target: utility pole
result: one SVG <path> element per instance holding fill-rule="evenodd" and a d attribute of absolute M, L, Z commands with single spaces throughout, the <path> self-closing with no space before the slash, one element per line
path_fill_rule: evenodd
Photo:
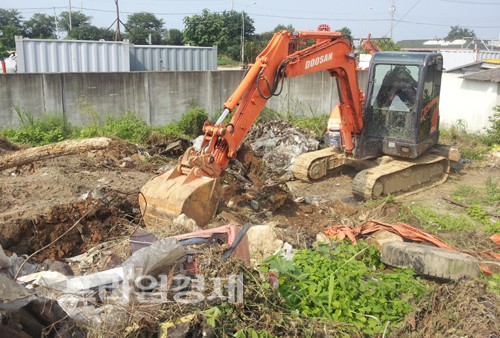
<path fill-rule="evenodd" d="M 393 39 L 393 35 L 394 19 L 394 14 L 396 10 L 396 8 L 394 4 L 394 0 L 392 2 L 392 4 L 389 9 L 389 10 L 391 14 L 391 21 L 390 36 L 391 40 Z"/>
<path fill-rule="evenodd" d="M 69 28 L 71 31 L 72 27 L 72 11 L 71 0 L 69 0 Z"/>
<path fill-rule="evenodd" d="M 241 16 L 242 20 L 242 24 L 241 41 L 241 60 L 242 68 L 244 65 L 244 30 L 245 32 L 244 24 L 244 11 L 242 11 L 242 15 Z"/>
<path fill-rule="evenodd" d="M 116 22 L 115 39 L 115 41 L 119 41 L 121 40 L 120 29 L 120 24 L 119 9 L 118 0 L 115 0 L 116 8 L 116 13 L 117 17 Z"/>
<path fill-rule="evenodd" d="M 54 17 L 56 30 L 56 38 L 59 39 L 59 29 L 57 16 L 55 6 L 53 9 L 54 13 Z"/>

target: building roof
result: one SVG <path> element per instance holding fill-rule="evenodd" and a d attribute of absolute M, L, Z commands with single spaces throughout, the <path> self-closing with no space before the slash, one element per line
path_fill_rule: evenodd
<path fill-rule="evenodd" d="M 446 73 L 452 73 L 456 74 L 461 75 L 460 77 L 467 80 L 482 81 L 487 81 L 496 83 L 500 82 L 500 60 L 491 60 L 489 61 L 475 62 L 467 64 L 447 70 Z"/>
<path fill-rule="evenodd" d="M 463 49 L 468 50 L 473 50 L 478 49 L 483 50 L 496 51 L 500 50 L 500 45 L 499 41 L 493 40 L 483 40 L 471 38 L 465 38 L 452 41 L 440 40 L 437 39 L 433 40 L 402 40 L 397 42 L 397 45 L 402 49 L 408 51 L 426 51 L 449 50 L 459 50 Z"/>
<path fill-rule="evenodd" d="M 500 82 L 500 67 L 484 70 L 466 75 L 462 76 L 463 79 L 479 81 L 487 81 L 491 82 L 498 83 Z"/>

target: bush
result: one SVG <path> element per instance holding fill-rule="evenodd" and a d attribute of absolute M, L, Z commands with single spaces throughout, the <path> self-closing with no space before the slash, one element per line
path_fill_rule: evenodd
<path fill-rule="evenodd" d="M 152 130 L 152 128 L 145 123 L 138 115 L 132 112 L 128 112 L 119 117 L 109 116 L 105 119 L 104 125 L 100 125 L 98 120 L 94 121 L 91 125 L 81 129 L 78 136 L 81 138 L 85 138 L 101 136 L 111 136 L 120 138 L 135 143 L 141 142 L 143 140 L 148 137 Z"/>
<path fill-rule="evenodd" d="M 194 137 L 200 135 L 202 132 L 202 128 L 206 120 L 209 118 L 204 109 L 196 107 L 190 109 L 187 113 L 182 116 L 178 124 L 180 131 L 186 135 Z"/>
<path fill-rule="evenodd" d="M 209 118 L 204 109 L 196 107 L 192 108 L 182 116 L 179 122 L 169 124 L 160 129 L 162 133 L 176 137 L 188 138 L 192 138 L 202 134 L 202 128 L 205 121 Z"/>
<path fill-rule="evenodd" d="M 493 114 L 489 119 L 491 125 L 490 127 L 486 129 L 486 132 L 484 137 L 484 141 L 487 145 L 491 146 L 496 144 L 500 144 L 500 106 L 496 106 L 494 109 L 494 113 Z"/>
<path fill-rule="evenodd" d="M 18 107 L 14 107 L 20 124 L 19 128 L 10 128 L 2 130 L 0 133 L 2 135 L 11 141 L 17 143 L 25 143 L 35 145 L 43 145 L 61 141 L 70 137 L 71 133 L 71 127 L 70 127 L 62 114 L 59 115 L 53 114 L 44 115 L 37 119 L 36 120 L 29 111 L 25 111 Z"/>

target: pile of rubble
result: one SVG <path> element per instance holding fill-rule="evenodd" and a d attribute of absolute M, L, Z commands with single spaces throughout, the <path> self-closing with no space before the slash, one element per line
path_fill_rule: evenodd
<path fill-rule="evenodd" d="M 312 151 L 317 150 L 319 146 L 319 142 L 312 133 L 303 131 L 300 128 L 294 127 L 286 121 L 270 121 L 257 125 L 253 125 L 250 131 L 245 138 L 245 143 L 250 144 L 251 148 L 257 156 L 261 157 L 265 164 L 263 169 L 262 178 L 269 184 L 286 181 L 293 179 L 292 166 L 295 159 L 301 154 Z"/>

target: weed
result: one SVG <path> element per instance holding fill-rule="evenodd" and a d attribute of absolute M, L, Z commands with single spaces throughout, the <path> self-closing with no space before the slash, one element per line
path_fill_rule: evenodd
<path fill-rule="evenodd" d="M 11 141 L 17 143 L 26 143 L 34 145 L 43 145 L 64 140 L 71 135 L 71 128 L 62 114 L 48 114 L 36 119 L 31 112 L 23 110 L 19 107 L 14 107 L 20 126 L 17 128 L 8 128 L 1 131 L 1 135 L 2 135 Z"/>
<path fill-rule="evenodd" d="M 489 117 L 490 126 L 485 130 L 485 134 L 483 139 L 486 144 L 490 146 L 496 145 L 500 144 L 500 106 L 496 106 L 493 110 L 494 111 L 493 115 Z"/>
<path fill-rule="evenodd" d="M 500 202 L 500 187 L 498 184 L 499 180 L 493 180 L 490 176 L 486 181 L 486 190 L 487 202 L 491 204 L 497 203 Z"/>
<path fill-rule="evenodd" d="M 465 159 L 477 161 L 483 159 L 485 154 L 489 151 L 489 147 L 484 143 L 484 136 L 478 133 L 471 133 L 467 132 L 468 125 L 465 120 L 459 119 L 453 124 L 449 130 L 443 129 L 440 130 L 440 137 L 441 141 L 447 144 L 458 147 L 460 149 L 462 158 Z"/>
<path fill-rule="evenodd" d="M 201 134 L 203 125 L 208 118 L 209 118 L 204 109 L 196 107 L 193 107 L 181 117 L 180 121 L 168 124 L 165 126 L 159 129 L 160 132 L 174 137 L 191 138 L 197 136 Z"/>
<path fill-rule="evenodd" d="M 470 218 L 465 215 L 456 216 L 449 214 L 445 214 L 437 213 L 425 207 L 416 205 L 417 206 L 404 207 L 408 209 L 409 213 L 418 219 L 422 228 L 428 231 L 434 232 L 446 230 L 455 231 L 462 231 L 473 230 L 475 227 L 475 223 Z"/>
<path fill-rule="evenodd" d="M 236 61 L 225 55 L 219 55 L 217 59 L 217 65 L 220 66 L 239 66 L 241 62 L 237 61 Z"/>
<path fill-rule="evenodd" d="M 275 110 L 267 107 L 264 107 L 257 118 L 255 124 L 259 124 L 270 121 L 278 120 L 282 120 L 283 118 L 282 114 L 278 113 L 279 112 Z"/>
<path fill-rule="evenodd" d="M 356 247 L 348 242 L 342 242 L 333 249 L 327 246 L 321 246 L 316 249 L 300 250 L 296 252 L 292 262 L 280 256 L 272 256 L 264 261 L 263 271 L 274 271 L 279 273 L 279 290 L 288 307 L 311 317 L 321 317 L 336 322 L 348 323 L 351 333 L 377 334 L 382 332 L 389 321 L 394 327 L 403 320 L 406 314 L 412 311 L 411 302 L 419 302 L 426 293 L 426 287 L 423 281 L 415 277 L 413 271 L 408 269 L 383 272 L 384 266 L 380 261 L 380 254 L 376 248 L 361 240 Z"/>
<path fill-rule="evenodd" d="M 476 204 L 474 204 L 467 208 L 467 214 L 473 219 L 481 223 L 486 224 L 490 223 L 490 220 L 488 214 L 480 205 Z"/>
<path fill-rule="evenodd" d="M 465 185 L 460 185 L 456 191 L 452 194 L 452 198 L 457 201 L 459 202 L 470 203 L 480 203 L 482 199 L 478 198 L 480 193 L 479 190 L 471 186 Z"/>
<path fill-rule="evenodd" d="M 204 109 L 197 107 L 193 107 L 187 112 L 183 115 L 178 123 L 178 128 L 179 126 L 180 131 L 186 135 L 193 137 L 200 135 L 202 132 L 202 128 L 204 124 L 208 117 Z"/>
<path fill-rule="evenodd" d="M 499 296 L 500 296 L 500 273 L 493 273 L 493 275 L 492 276 L 488 278 L 488 289 L 492 292 Z"/>
<path fill-rule="evenodd" d="M 394 195 L 389 194 L 389 196 L 388 194 L 385 198 L 385 202 L 387 203 L 391 203 L 395 202 L 396 198 Z"/>
<path fill-rule="evenodd" d="M 119 117 L 107 116 L 103 125 L 98 124 L 99 119 L 93 120 L 93 124 L 80 130 L 79 137 L 85 138 L 99 136 L 112 136 L 121 138 L 135 143 L 144 140 L 151 132 L 152 130 L 136 113 L 128 112 Z"/>

